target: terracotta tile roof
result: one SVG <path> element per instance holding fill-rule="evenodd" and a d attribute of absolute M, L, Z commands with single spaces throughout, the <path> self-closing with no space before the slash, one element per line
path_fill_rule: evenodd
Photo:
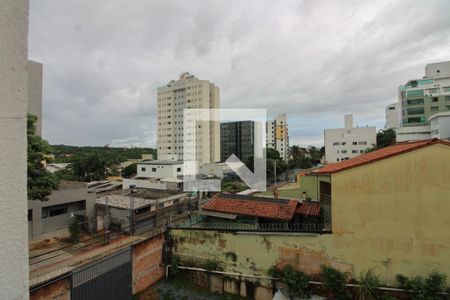
<path fill-rule="evenodd" d="M 262 197 L 257 197 L 245 195 L 217 194 L 202 207 L 203 210 L 235 214 L 247 216 L 251 216 L 288 221 L 292 219 L 298 202 L 296 200 L 278 199 Z"/>
<path fill-rule="evenodd" d="M 302 202 L 304 203 L 299 203 L 296 209 L 295 208 L 295 213 L 300 214 L 307 216 L 319 216 L 320 214 L 320 204 L 318 203 L 314 203 Z"/>
<path fill-rule="evenodd" d="M 414 150 L 438 143 L 450 146 L 450 143 L 442 140 L 435 139 L 429 140 L 422 141 L 401 143 L 367 153 L 351 159 L 340 162 L 334 163 L 330 163 L 320 169 L 314 171 L 312 172 L 318 174 L 329 173 L 333 173 L 348 169 L 370 163 Z"/>

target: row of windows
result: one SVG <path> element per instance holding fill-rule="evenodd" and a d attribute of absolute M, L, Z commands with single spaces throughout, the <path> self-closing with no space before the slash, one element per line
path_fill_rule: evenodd
<path fill-rule="evenodd" d="M 42 208 L 42 218 L 45 218 L 52 217 L 73 212 L 75 212 L 86 209 L 85 208 L 85 201 L 78 201 L 76 202 L 45 207 Z"/>
<path fill-rule="evenodd" d="M 157 168 L 165 168 L 165 166 L 159 166 L 156 168 L 157 167 L 152 167 L 151 170 L 152 172 L 156 172 L 157 170 Z M 141 171 L 144 172 L 146 171 L 146 167 L 141 167 Z M 178 167 L 177 170 L 177 172 L 181 172 L 181 167 Z"/>
<path fill-rule="evenodd" d="M 359 153 L 364 153 L 364 150 L 353 150 L 350 152 L 354 154 Z M 337 153 L 346 154 L 347 152 L 347 150 L 337 150 Z"/>
<path fill-rule="evenodd" d="M 358 142 L 354 141 L 353 143 L 352 141 L 352 145 L 367 145 L 367 142 L 365 141 L 360 141 Z M 333 142 L 333 146 L 344 146 L 348 143 L 346 142 Z"/>

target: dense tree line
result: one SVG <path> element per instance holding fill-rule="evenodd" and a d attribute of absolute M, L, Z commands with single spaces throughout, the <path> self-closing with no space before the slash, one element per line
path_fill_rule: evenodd
<path fill-rule="evenodd" d="M 70 164 L 66 169 L 58 171 L 55 173 L 59 179 L 82 181 L 88 182 L 91 181 L 103 180 L 108 176 L 114 176 L 121 175 L 118 168 L 119 164 L 129 159 L 140 159 L 143 154 L 153 154 L 153 157 L 156 158 L 156 150 L 151 148 L 124 148 L 102 147 L 92 147 L 86 146 L 82 147 L 62 145 L 52 145 L 52 152 L 55 156 L 55 162 L 65 162 Z M 126 178 L 136 174 L 136 164 L 122 170 Z"/>
<path fill-rule="evenodd" d="M 108 147 L 86 146 L 57 145 L 56 145 L 51 145 L 51 151 L 55 156 L 55 162 L 72 162 L 70 157 L 78 154 L 83 155 L 94 153 L 99 153 L 107 159 L 109 164 L 117 164 L 121 162 L 125 161 L 129 159 L 140 159 L 143 154 L 152 154 L 154 159 L 158 158 L 157 157 L 156 149 L 150 148 L 130 148 Z"/>

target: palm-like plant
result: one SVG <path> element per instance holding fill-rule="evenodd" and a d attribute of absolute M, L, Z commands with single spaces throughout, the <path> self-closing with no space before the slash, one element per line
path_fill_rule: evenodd
<path fill-rule="evenodd" d="M 377 297 L 377 288 L 381 285 L 381 281 L 380 277 L 376 274 L 373 268 L 372 268 L 364 272 L 362 272 L 359 279 L 359 285 L 357 290 L 358 298 L 358 299 L 363 300 L 367 300 L 376 299 Z"/>

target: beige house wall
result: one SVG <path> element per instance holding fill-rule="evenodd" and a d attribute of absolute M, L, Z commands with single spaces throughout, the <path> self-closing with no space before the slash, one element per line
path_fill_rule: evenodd
<path fill-rule="evenodd" d="M 444 145 L 436 144 L 425 148 L 338 173 L 332 175 L 332 211 L 333 233 L 321 235 L 306 234 L 302 235 L 276 234 L 249 234 L 187 229 L 172 229 L 171 234 L 175 241 L 174 252 L 182 258 L 199 260 L 214 259 L 220 261 L 223 267 L 228 271 L 250 274 L 264 275 L 272 265 L 282 266 L 288 263 L 309 274 L 319 273 L 321 264 L 327 264 L 349 272 L 356 278 L 363 271 L 372 268 L 391 285 L 395 285 L 395 274 L 414 275 L 425 275 L 434 269 L 450 274 L 450 180 L 450 147 Z"/>

